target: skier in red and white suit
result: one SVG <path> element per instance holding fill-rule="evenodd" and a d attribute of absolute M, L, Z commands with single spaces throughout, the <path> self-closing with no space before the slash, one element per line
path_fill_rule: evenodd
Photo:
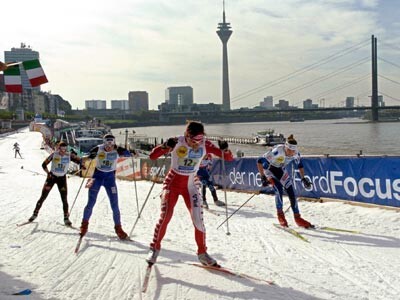
<path fill-rule="evenodd" d="M 192 221 L 195 228 L 195 238 L 198 248 L 197 252 L 199 261 L 203 264 L 217 266 L 217 261 L 207 254 L 205 226 L 203 221 L 202 200 L 199 188 L 201 185 L 199 180 L 196 175 L 201 161 L 205 154 L 210 153 L 229 161 L 233 160 L 233 156 L 226 141 L 219 141 L 219 148 L 204 137 L 204 128 L 202 123 L 192 121 L 188 123 L 184 136 L 170 138 L 163 144 L 154 148 L 150 154 L 150 159 L 154 160 L 163 155 L 171 153 L 171 167 L 163 183 L 163 192 L 161 198 L 161 212 L 159 221 L 156 225 L 152 242 L 150 245 L 150 251 L 146 260 L 150 265 L 155 263 L 161 247 L 161 242 L 166 232 L 168 224 L 172 217 L 175 206 L 180 195 L 184 198 L 185 204 L 191 214 Z"/>

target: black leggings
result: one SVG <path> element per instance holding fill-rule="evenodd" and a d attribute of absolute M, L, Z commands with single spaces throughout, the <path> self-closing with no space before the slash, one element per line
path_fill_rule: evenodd
<path fill-rule="evenodd" d="M 52 188 L 53 188 L 54 184 L 57 184 L 58 189 L 60 193 L 61 199 L 62 200 L 64 216 L 68 216 L 68 208 L 69 210 L 67 199 L 67 182 L 66 177 L 65 175 L 60 177 L 59 177 L 52 175 L 53 176 L 48 176 L 42 189 L 42 193 L 40 198 L 37 202 L 34 212 L 37 215 L 43 203 L 46 199 Z"/>

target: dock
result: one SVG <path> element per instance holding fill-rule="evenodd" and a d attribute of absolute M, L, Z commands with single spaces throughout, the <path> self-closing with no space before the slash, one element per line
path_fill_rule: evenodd
<path fill-rule="evenodd" d="M 230 143 L 237 144 L 257 144 L 257 140 L 256 137 L 251 137 L 235 136 L 219 135 L 209 134 L 211 135 L 206 135 L 207 139 L 211 140 L 212 141 L 224 140 Z"/>

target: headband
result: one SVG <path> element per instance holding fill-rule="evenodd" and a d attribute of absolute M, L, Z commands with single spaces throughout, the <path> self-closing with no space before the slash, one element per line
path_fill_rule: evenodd
<path fill-rule="evenodd" d="M 285 147 L 291 150 L 297 151 L 297 145 L 291 144 L 287 142 L 285 143 Z"/>
<path fill-rule="evenodd" d="M 189 136 L 190 139 L 195 142 L 202 142 L 204 138 L 204 134 L 198 134 L 194 136 Z"/>

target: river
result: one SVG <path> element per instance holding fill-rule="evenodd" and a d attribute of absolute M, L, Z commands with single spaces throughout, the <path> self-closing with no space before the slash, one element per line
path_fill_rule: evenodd
<path fill-rule="evenodd" d="M 251 136 L 257 132 L 270 128 L 275 130 L 275 133 L 282 133 L 286 138 L 292 133 L 298 142 L 300 152 L 304 155 L 356 155 L 361 153 L 365 155 L 399 155 L 400 137 L 400 122 L 390 122 L 372 123 L 364 121 L 360 119 L 335 119 L 333 120 L 313 120 L 301 122 L 265 122 L 243 123 L 209 124 L 205 124 L 205 128 L 206 134 L 212 135 L 243 136 Z M 130 133 L 133 130 L 137 133 L 159 138 L 159 140 L 174 136 L 182 135 L 186 125 L 175 125 L 173 126 L 158 126 L 127 128 Z M 258 156 L 266 151 L 266 147 L 255 145 L 230 144 L 230 149 L 235 153 L 239 150 L 243 151 L 245 156 Z M 125 128 L 111 130 L 116 136 L 118 143 L 124 143 Z"/>

